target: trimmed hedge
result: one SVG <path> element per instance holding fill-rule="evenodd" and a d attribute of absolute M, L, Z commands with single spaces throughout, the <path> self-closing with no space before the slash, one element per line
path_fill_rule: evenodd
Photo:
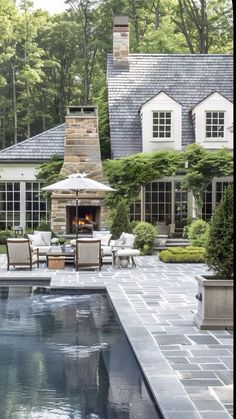
<path fill-rule="evenodd" d="M 159 254 L 159 259 L 164 262 L 167 263 L 205 263 L 206 259 L 205 254 L 205 248 L 201 247 L 196 247 L 188 246 L 186 247 L 179 247 L 167 248 L 166 250 L 162 250 Z"/>
<path fill-rule="evenodd" d="M 11 230 L 0 230 L 0 244 L 3 245 L 1 244 L 6 244 L 6 239 L 12 237 L 12 233 Z"/>

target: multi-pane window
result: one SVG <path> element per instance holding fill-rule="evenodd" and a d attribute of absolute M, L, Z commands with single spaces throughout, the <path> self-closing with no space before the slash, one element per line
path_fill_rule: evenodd
<path fill-rule="evenodd" d="M 210 221 L 211 218 L 215 208 L 219 205 L 223 196 L 224 190 L 233 182 L 229 182 L 217 181 L 215 185 L 215 202 L 214 204 L 213 189 L 212 184 L 208 185 L 204 192 L 204 197 L 202 211 L 202 216 L 203 220 L 208 221 Z"/>
<path fill-rule="evenodd" d="M 46 201 L 40 196 L 40 182 L 27 182 L 26 185 L 25 194 L 26 216 L 26 227 L 32 229 L 36 227 L 39 223 L 43 221 L 47 222 L 48 218 L 47 205 Z"/>
<path fill-rule="evenodd" d="M 145 221 L 154 224 L 159 221 L 165 221 L 170 222 L 171 218 L 171 182 L 152 182 L 146 185 L 145 192 Z"/>
<path fill-rule="evenodd" d="M 11 229 L 12 226 L 19 226 L 20 224 L 20 182 L 0 182 L 0 229 Z"/>
<path fill-rule="evenodd" d="M 175 205 L 174 209 L 175 213 L 175 224 L 176 228 L 182 228 L 186 225 L 187 221 L 188 209 L 187 194 L 187 190 L 183 188 L 183 186 L 180 181 L 176 181 L 175 184 Z"/>
<path fill-rule="evenodd" d="M 224 116 L 224 112 L 216 111 L 212 112 L 206 112 L 206 138 L 224 138 L 224 123 L 225 125 Z"/>
<path fill-rule="evenodd" d="M 205 221 L 210 221 L 212 214 L 212 183 L 205 188 L 203 201 L 202 214 L 202 219 Z"/>
<path fill-rule="evenodd" d="M 141 219 L 141 201 L 139 200 L 135 201 L 130 205 L 130 221 L 140 221 Z"/>
<path fill-rule="evenodd" d="M 157 111 L 153 112 L 153 138 L 161 139 L 162 138 L 171 138 L 171 112 L 167 111 Z"/>

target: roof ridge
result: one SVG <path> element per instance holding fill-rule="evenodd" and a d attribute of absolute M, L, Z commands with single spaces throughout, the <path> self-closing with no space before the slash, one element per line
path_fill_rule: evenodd
<path fill-rule="evenodd" d="M 12 145 L 8 147 L 3 149 L 4 150 L 0 150 L 0 155 L 5 153 L 12 149 L 16 148 L 24 143 L 26 143 L 31 140 L 36 138 L 37 137 L 42 136 L 44 134 L 53 130 L 55 130 L 64 125 L 66 124 L 64 123 L 61 124 L 56 126 L 42 132 L 24 140 Z"/>
<path fill-rule="evenodd" d="M 130 53 L 129 56 L 138 56 L 136 57 L 145 56 L 162 56 L 183 57 L 219 57 L 232 57 L 235 55 L 232 53 L 222 53 L 216 54 L 218 53 L 210 54 L 203 54 L 197 53 L 199 54 L 183 53 Z M 113 54 L 111 53 L 106 54 L 109 56 L 113 56 Z"/>

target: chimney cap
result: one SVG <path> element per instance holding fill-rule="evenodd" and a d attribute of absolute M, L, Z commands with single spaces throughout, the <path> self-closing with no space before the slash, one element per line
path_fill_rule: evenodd
<path fill-rule="evenodd" d="M 128 26 L 129 24 L 129 17 L 125 15 L 120 15 L 118 16 L 114 16 L 114 26 Z"/>
<path fill-rule="evenodd" d="M 70 106 L 66 106 L 67 114 L 67 116 L 96 116 L 97 114 L 97 106 L 76 106 L 72 105 Z"/>

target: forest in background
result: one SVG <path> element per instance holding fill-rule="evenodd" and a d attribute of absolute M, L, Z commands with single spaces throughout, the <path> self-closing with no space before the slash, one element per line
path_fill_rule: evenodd
<path fill-rule="evenodd" d="M 127 14 L 130 19 L 130 52 L 155 53 L 233 53 L 233 15 L 231 0 L 66 0 L 68 11 L 52 15 L 42 9 L 34 10 L 31 0 L 9 0 L 0 0 L 0 150 L 64 122 L 67 105 L 97 105 L 99 112 L 99 133 L 103 158 L 109 157 L 109 132 L 106 81 L 106 55 L 112 52 L 112 31 L 114 15 Z"/>

